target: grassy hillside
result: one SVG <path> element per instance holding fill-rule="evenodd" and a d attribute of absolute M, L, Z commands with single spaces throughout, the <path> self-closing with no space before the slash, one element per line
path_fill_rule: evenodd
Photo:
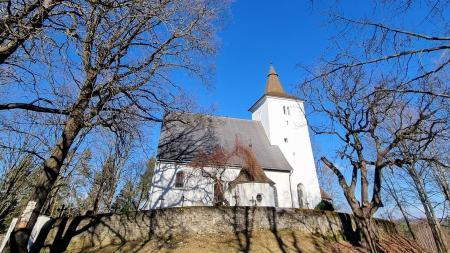
<path fill-rule="evenodd" d="M 295 231 L 283 230 L 275 232 L 264 230 L 253 231 L 252 235 L 247 237 L 242 234 L 228 234 L 209 236 L 179 237 L 154 240 L 143 242 L 128 242 L 122 245 L 112 245 L 100 248 L 92 248 L 83 252 L 172 252 L 179 253 L 212 252 L 227 253 L 234 252 L 291 252 L 314 253 L 318 252 L 325 253 L 337 252 L 346 253 L 363 253 L 367 251 L 360 247 L 352 246 L 349 242 L 341 240 L 338 238 L 325 238 L 309 234 L 300 233 Z M 425 252 L 406 239 L 397 237 L 398 238 L 387 238 L 382 241 L 382 247 L 389 252 L 397 253 L 404 252 Z"/>

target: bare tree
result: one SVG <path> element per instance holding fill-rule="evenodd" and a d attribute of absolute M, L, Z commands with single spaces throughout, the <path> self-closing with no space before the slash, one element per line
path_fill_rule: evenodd
<path fill-rule="evenodd" d="M 325 166 L 318 161 L 316 167 L 318 170 L 318 174 L 319 184 L 325 193 L 329 194 L 332 200 L 332 205 L 335 211 L 344 211 L 344 206 L 346 206 L 346 202 L 340 198 L 339 198 L 341 193 L 341 189 L 339 185 L 336 181 L 335 174 Z"/>
<path fill-rule="evenodd" d="M 437 252 L 445 250 L 447 240 L 444 229 L 441 225 L 442 221 L 448 217 L 447 210 L 448 204 L 445 195 L 445 190 L 442 189 L 441 184 L 436 178 L 436 170 L 433 164 L 446 157 L 446 155 L 435 156 L 434 148 L 428 148 L 425 152 L 412 152 L 417 150 L 416 143 L 407 142 L 407 145 L 402 145 L 400 155 L 409 157 L 411 164 L 404 165 L 402 168 L 394 168 L 384 175 L 386 193 L 395 199 L 397 209 L 399 209 L 410 231 L 416 241 L 431 252 Z M 441 134 L 435 141 L 441 142 L 447 138 Z M 425 217 L 425 222 L 420 215 L 422 211 Z M 432 147 L 436 145 L 428 145 Z"/>
<path fill-rule="evenodd" d="M 399 209 L 405 222 L 409 232 L 414 240 L 416 240 L 416 236 L 412 227 L 411 224 L 406 208 L 406 204 L 402 202 L 402 198 L 399 195 L 402 193 L 397 192 L 398 188 L 396 188 L 393 181 L 393 176 L 390 174 L 393 174 L 392 169 L 389 174 L 387 172 L 383 178 L 385 182 L 386 193 L 388 194 L 394 199 L 396 207 Z"/>
<path fill-rule="evenodd" d="M 203 151 L 197 154 L 190 164 L 194 169 L 193 175 L 200 175 L 213 183 L 214 201 L 214 205 L 220 206 L 223 205 L 230 205 L 229 201 L 225 198 L 226 186 L 226 182 L 228 182 L 228 187 L 234 187 L 237 183 L 245 181 L 268 182 L 273 183 L 265 174 L 254 153 L 251 148 L 242 144 L 236 135 L 234 147 L 230 150 L 227 150 L 219 146 L 209 151 Z M 237 177 L 234 175 L 232 179 L 228 173 L 230 166 L 234 164 L 240 164 L 241 169 Z M 194 173 L 199 171 L 201 173 Z"/>
<path fill-rule="evenodd" d="M 416 103 L 412 105 L 407 102 L 414 98 L 408 93 L 374 92 L 381 83 L 392 81 L 381 77 L 376 77 L 371 73 L 365 73 L 362 68 L 352 68 L 339 73 L 330 74 L 322 77 L 318 83 L 307 83 L 302 87 L 304 94 L 308 97 L 314 112 L 321 114 L 325 119 L 320 125 L 312 126 L 313 131 L 319 134 L 329 134 L 338 145 L 336 152 L 338 159 L 334 162 L 325 156 L 320 159 L 337 176 L 341 187 L 355 217 L 357 225 L 363 236 L 363 244 L 373 252 L 377 251 L 376 241 L 378 237 L 374 227 L 372 217 L 379 208 L 383 206 L 381 197 L 382 173 L 384 169 L 392 166 L 401 167 L 413 162 L 398 152 L 401 145 L 407 140 L 411 142 L 431 142 L 436 137 L 436 133 L 442 132 L 447 126 L 448 111 L 441 109 L 440 105 L 445 102 L 446 98 L 421 96 L 415 99 Z M 346 180 L 345 169 L 350 168 L 351 173 L 350 182 Z M 361 198 L 356 197 L 356 186 L 359 179 Z M 369 200 L 369 186 L 372 186 L 372 196 Z M 419 148 L 426 149 L 426 145 Z"/>
<path fill-rule="evenodd" d="M 307 94 L 314 105 L 314 111 L 323 113 L 329 119 L 315 132 L 331 134 L 343 144 L 336 151 L 338 159 L 333 162 L 324 156 L 321 160 L 338 176 L 340 184 L 355 216 L 371 216 L 382 205 L 380 197 L 381 175 L 384 168 L 412 166 L 416 161 L 410 156 L 406 156 L 399 151 L 403 145 L 411 146 L 415 153 L 429 153 L 431 143 L 442 137 L 442 133 L 448 125 L 449 103 L 448 68 L 450 61 L 448 53 L 450 39 L 448 35 L 449 19 L 445 14 L 448 9 L 448 1 L 426 1 L 392 0 L 388 1 L 367 3 L 371 12 L 362 11 L 351 15 L 333 8 L 330 12 L 330 22 L 338 32 L 330 41 L 331 46 L 315 68 L 307 68 L 309 75 L 303 84 Z M 360 185 L 361 196 L 359 200 L 354 198 L 358 172 L 361 176 Z M 373 179 L 372 200 L 367 199 L 369 179 Z M 351 167 L 351 181 L 346 183 L 346 170 L 341 167 Z M 376 251 L 376 244 L 368 242 L 372 251 Z M 373 233 L 363 231 L 367 240 Z M 414 19 L 408 19 L 410 13 L 414 13 Z M 446 253 L 445 246 L 439 250 Z M 441 188 L 445 191 L 445 184 L 441 184 Z M 406 19 L 411 22 L 402 22 Z M 420 11 L 416 12 L 419 5 Z"/>
<path fill-rule="evenodd" d="M 424 165 L 420 163 L 414 163 L 405 167 L 412 179 L 420 199 L 422 203 L 427 220 L 432 232 L 433 238 L 435 242 L 438 252 L 447 252 L 448 247 L 446 242 L 446 238 L 434 211 L 434 207 L 432 204 L 428 195 L 421 177 L 420 177 L 416 168 L 418 166 Z"/>
<path fill-rule="evenodd" d="M 0 64 L 8 63 L 7 60 L 12 61 L 9 63 L 15 63 L 11 59 L 19 48 L 23 48 L 24 52 L 29 54 L 32 50 L 33 40 L 38 34 L 51 25 L 51 17 L 63 14 L 56 10 L 55 9 L 64 2 L 60 0 L 28 0 L 22 1 L 12 0 L 0 1 Z"/>
<path fill-rule="evenodd" d="M 227 151 L 222 148 L 218 147 L 213 150 L 208 151 L 204 151 L 198 154 L 190 164 L 194 169 L 194 178 L 196 175 L 200 175 L 205 178 L 212 181 L 213 186 L 214 196 L 213 203 L 218 206 L 225 205 L 229 205 L 228 201 L 225 198 L 225 191 L 226 171 L 227 167 L 230 163 L 230 159 L 235 155 L 235 151 Z M 195 172 L 199 171 L 201 173 L 195 173 Z"/>
<path fill-rule="evenodd" d="M 149 196 L 152 179 L 154 173 L 154 169 L 156 164 L 156 159 L 153 157 L 145 162 L 141 161 L 137 163 L 131 164 L 127 167 L 125 175 L 121 177 L 121 185 L 120 190 L 115 198 L 110 211 L 115 212 L 123 212 L 138 211 L 141 207 L 146 207 Z M 135 179 L 139 178 L 139 180 Z"/>
<path fill-rule="evenodd" d="M 119 213 L 134 211 L 138 210 L 138 207 L 136 202 L 135 201 L 136 194 L 136 189 L 134 183 L 129 179 L 127 179 L 121 189 L 113 204 L 112 205 L 112 210 L 114 210 L 114 212 L 121 212 Z"/>
<path fill-rule="evenodd" d="M 332 52 L 327 51 L 322 63 L 332 66 L 324 71 L 311 71 L 312 75 L 307 82 L 319 79 L 327 75 L 355 68 L 362 68 L 367 70 L 378 69 L 380 74 L 389 75 L 393 73 L 397 73 L 397 79 L 393 82 L 380 83 L 372 92 L 387 92 L 412 93 L 450 99 L 450 89 L 447 84 L 449 76 L 446 71 L 450 65 L 450 56 L 447 52 L 450 48 L 449 23 L 448 15 L 444 14 L 448 11 L 448 1 L 422 0 L 418 1 L 400 0 L 390 0 L 379 3 L 375 1 L 367 4 L 372 8 L 366 17 L 361 11 L 361 17 L 352 17 L 348 14 L 336 12 L 337 7 L 330 11 L 330 21 L 339 33 L 332 38 Z M 414 19 L 409 19 L 412 12 Z M 409 22 L 404 22 L 406 18 Z"/>
<path fill-rule="evenodd" d="M 25 199 L 26 193 L 30 191 L 30 182 L 33 172 L 36 170 L 37 164 L 36 158 L 32 155 L 24 151 L 32 148 L 32 145 L 26 141 L 14 140 L 14 145 L 5 145 L 9 148 L 1 148 L 0 151 L 0 226 L 1 228 L 6 217 L 13 213 L 14 209 L 19 208 Z M 0 142 L 2 147 L 5 143 Z"/>
<path fill-rule="evenodd" d="M 430 147 L 432 146 L 428 144 L 432 141 L 428 139 L 413 143 L 406 139 L 399 147 L 399 151 L 400 155 L 411 162 L 404 165 L 403 168 L 412 180 L 415 191 L 416 191 L 423 208 L 427 221 L 432 233 L 436 248 L 438 252 L 447 252 L 446 238 L 435 213 L 435 205 L 433 204 L 425 185 L 423 174 L 427 174 L 436 175 L 436 169 L 431 165 L 434 163 L 438 163 L 441 159 L 426 155 L 431 153 L 429 148 L 423 148 L 423 146 Z M 434 133 L 441 139 L 442 135 L 439 133 Z M 445 196 L 445 188 L 443 192 Z M 446 128 L 443 132 L 445 133 Z"/>
<path fill-rule="evenodd" d="M 63 5 L 70 14 L 60 20 L 62 27 L 70 27 L 63 36 L 54 36 L 53 43 L 59 50 L 45 51 L 45 45 L 41 44 L 42 52 L 35 58 L 41 61 L 35 65 L 47 64 L 32 70 L 43 71 L 33 76 L 40 77 L 33 91 L 26 90 L 34 100 L 25 103 L 23 96 L 17 101 L 1 101 L 0 110 L 24 110 L 29 112 L 54 115 L 59 122 L 54 123 L 60 126 L 60 134 L 43 166 L 34 191 L 16 226 L 11 242 L 17 252 L 24 252 L 30 232 L 59 174 L 63 164 L 74 143 L 80 135 L 98 127 L 106 128 L 120 136 L 125 132 L 137 132 L 140 124 L 146 121 L 160 122 L 161 112 L 165 110 L 179 110 L 184 108 L 182 102 L 185 98 L 180 91 L 182 87 L 175 80 L 171 74 L 174 69 L 185 70 L 195 74 L 201 74 L 200 64 L 206 64 L 201 60 L 215 52 L 214 37 L 218 18 L 227 4 L 220 1 L 157 1 L 125 0 L 121 1 L 77 1 Z M 43 93 L 50 86 L 53 93 Z M 17 98 L 17 95 L 11 95 L 9 99 Z"/>
<path fill-rule="evenodd" d="M 450 145 L 448 145 L 448 141 L 450 137 L 448 132 L 444 135 L 441 135 L 438 143 L 434 143 L 430 146 L 431 148 L 426 156 L 426 160 L 431 170 L 435 181 L 437 185 L 441 190 L 444 196 L 448 206 L 450 207 L 450 188 L 449 183 L 450 161 L 449 151 Z"/>
<path fill-rule="evenodd" d="M 137 186 L 136 207 L 137 209 L 147 205 L 147 202 L 149 198 L 149 194 L 151 186 L 152 178 L 153 178 L 156 161 L 155 157 L 151 157 L 146 163 L 145 170 L 140 176 L 140 179 Z"/>
<path fill-rule="evenodd" d="M 101 170 L 97 171 L 94 175 L 93 182 L 91 189 L 89 193 L 89 197 L 92 206 L 89 210 L 94 213 L 98 213 L 102 205 L 101 210 L 104 212 L 113 210 L 111 208 L 113 201 L 123 170 L 126 161 L 129 155 L 129 147 L 120 145 L 121 146 L 116 146 L 115 150 L 110 149 L 107 155 L 101 165 Z"/>

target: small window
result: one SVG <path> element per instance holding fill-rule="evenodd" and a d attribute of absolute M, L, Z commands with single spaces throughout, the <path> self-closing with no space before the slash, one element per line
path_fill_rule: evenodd
<path fill-rule="evenodd" d="M 286 121 L 286 124 L 289 125 L 289 123 L 290 122 Z"/>
<path fill-rule="evenodd" d="M 289 116 L 290 114 L 290 107 L 287 107 L 287 112 Z"/>
<path fill-rule="evenodd" d="M 256 196 L 256 200 L 259 202 L 262 202 L 263 197 L 262 193 L 258 193 Z"/>
<path fill-rule="evenodd" d="M 286 114 L 286 108 L 287 107 L 283 106 L 283 112 L 285 116 Z"/>
<path fill-rule="evenodd" d="M 284 142 L 287 143 L 288 143 L 288 138 L 284 138 Z"/>
<path fill-rule="evenodd" d="M 184 187 L 185 175 L 186 174 L 182 171 L 178 172 L 176 174 L 175 182 L 175 186 L 176 188 L 180 188 Z"/>

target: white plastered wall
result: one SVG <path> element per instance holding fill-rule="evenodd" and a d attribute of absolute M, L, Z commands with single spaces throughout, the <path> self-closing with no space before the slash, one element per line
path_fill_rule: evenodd
<path fill-rule="evenodd" d="M 278 207 L 287 208 L 293 207 L 292 206 L 292 202 L 290 186 L 289 181 L 290 173 L 286 172 L 268 171 L 266 169 L 265 173 L 269 179 L 271 179 L 275 184 L 276 192 L 277 190 Z"/>
<path fill-rule="evenodd" d="M 227 191 L 226 198 L 230 201 L 230 205 L 245 206 L 268 206 L 272 207 L 276 205 L 275 189 L 268 183 L 259 183 L 250 182 L 246 183 L 237 184 L 232 190 Z M 260 201 L 258 201 L 258 195 L 262 195 Z"/>
<path fill-rule="evenodd" d="M 149 195 L 148 209 L 167 207 L 196 206 L 212 206 L 214 197 L 213 180 L 210 178 L 202 176 L 201 170 L 193 168 L 185 164 L 177 164 L 173 163 L 157 162 Z M 244 186 L 239 187 L 240 192 L 238 194 L 242 200 L 238 205 L 245 206 L 251 205 L 250 200 L 258 194 L 263 194 L 263 198 L 264 202 L 256 205 L 265 206 L 275 206 L 275 198 L 277 198 L 279 207 L 292 207 L 289 183 L 289 173 L 273 171 L 265 171 L 266 175 L 275 183 L 276 195 L 273 187 L 268 184 L 252 183 L 248 183 Z M 220 170 L 222 180 L 225 182 L 225 196 L 231 205 L 235 205 L 235 191 L 228 192 L 228 183 L 238 176 L 240 168 L 229 168 L 224 170 Z M 184 188 L 176 188 L 175 185 L 176 172 L 183 171 L 186 177 Z M 250 189 L 249 186 L 254 186 L 254 189 Z M 214 171 L 218 169 L 208 168 Z"/>
<path fill-rule="evenodd" d="M 297 187 L 300 183 L 303 185 L 305 190 L 303 200 L 304 208 L 314 208 L 320 201 L 320 190 L 314 161 L 306 118 L 305 119 L 303 101 L 295 99 L 266 96 L 254 110 L 251 119 L 261 121 L 271 144 L 272 145 L 277 145 L 293 169 L 291 177 L 290 184 L 292 195 L 293 207 L 299 207 Z"/>
<path fill-rule="evenodd" d="M 152 183 L 149 195 L 149 201 L 148 208 L 151 209 L 166 207 L 197 206 L 209 206 L 213 205 L 214 195 L 214 183 L 212 178 L 208 177 L 202 176 L 202 170 L 193 168 L 185 164 L 168 163 L 162 162 L 157 162 L 152 180 Z M 237 176 L 240 170 L 236 169 L 228 169 L 219 171 L 217 172 L 221 174 L 222 181 L 229 181 Z M 175 187 L 176 172 L 183 171 L 185 175 L 184 187 L 179 188 Z"/>

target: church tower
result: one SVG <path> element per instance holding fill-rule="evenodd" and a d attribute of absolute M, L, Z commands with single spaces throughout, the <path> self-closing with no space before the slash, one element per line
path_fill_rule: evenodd
<path fill-rule="evenodd" d="M 290 176 L 290 198 L 293 207 L 308 208 L 313 208 L 321 201 L 320 190 L 312 150 L 308 127 L 305 116 L 304 105 L 302 100 L 296 97 L 288 95 L 284 90 L 277 74 L 271 63 L 268 76 L 265 93 L 249 110 L 252 114 L 252 120 L 260 121 L 271 144 L 278 146 L 292 168 Z M 277 187 L 287 187 L 285 186 L 276 186 Z M 287 196 L 278 196 L 282 198 Z"/>

